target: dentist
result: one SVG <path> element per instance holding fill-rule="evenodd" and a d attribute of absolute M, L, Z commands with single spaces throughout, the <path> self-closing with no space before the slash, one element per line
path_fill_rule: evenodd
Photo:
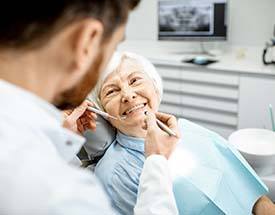
<path fill-rule="evenodd" d="M 18 214 L 22 215 L 43 214 L 102 214 L 107 215 L 115 213 L 95 176 L 85 171 L 69 165 L 72 160 L 84 142 L 83 137 L 63 127 L 63 117 L 59 109 L 74 108 L 82 105 L 71 113 L 67 113 L 65 125 L 78 132 L 86 119 L 93 116 L 85 112 L 88 104 L 82 103 L 95 84 L 101 72 L 104 68 L 119 42 L 124 38 L 125 26 L 129 12 L 138 5 L 139 0 L 107 0 L 17 1 L 11 0 L 1 5 L 0 36 L 0 141 L 1 146 L 0 155 L 0 214 Z M 146 153 L 147 157 L 141 175 L 137 203 L 135 207 L 135 214 L 168 214 L 178 214 L 172 191 L 172 187 L 167 166 L 167 161 L 179 138 L 168 136 L 158 128 L 155 122 L 155 116 L 149 115 L 147 119 Z M 174 117 L 169 116 L 162 119 L 174 132 L 178 133 L 177 123 Z"/>

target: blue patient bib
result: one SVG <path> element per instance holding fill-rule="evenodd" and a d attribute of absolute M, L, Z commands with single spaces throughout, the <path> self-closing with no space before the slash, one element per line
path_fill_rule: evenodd
<path fill-rule="evenodd" d="M 178 208 L 180 214 L 185 215 L 220 215 L 224 214 L 235 215 L 248 215 L 252 213 L 252 208 L 259 197 L 266 194 L 268 189 L 259 178 L 254 171 L 235 148 L 234 148 L 223 138 L 215 133 L 184 119 L 180 119 L 179 124 L 182 137 L 180 142 L 177 147 L 169 162 L 173 179 L 173 188 Z"/>

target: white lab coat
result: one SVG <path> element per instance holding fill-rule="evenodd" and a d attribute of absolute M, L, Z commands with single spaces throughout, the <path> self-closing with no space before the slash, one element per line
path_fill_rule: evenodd
<path fill-rule="evenodd" d="M 0 153 L 0 214 L 25 215 L 40 214 L 38 215 L 48 214 L 55 215 L 64 214 L 68 215 L 73 214 L 97 214 L 110 215 L 115 213 L 111 207 L 109 201 L 100 184 L 93 174 L 87 171 L 72 166 L 68 164 L 73 158 L 84 142 L 83 138 L 61 127 L 62 119 L 60 112 L 51 105 L 32 94 L 22 89 L 8 83 L 0 80 L 0 144 L 1 148 Z M 146 159 L 140 181 L 138 198 L 135 210 L 135 215 L 147 215 L 154 214 L 173 215 L 178 213 L 172 191 L 172 184 L 169 174 L 167 161 L 163 156 L 153 155 Z"/>

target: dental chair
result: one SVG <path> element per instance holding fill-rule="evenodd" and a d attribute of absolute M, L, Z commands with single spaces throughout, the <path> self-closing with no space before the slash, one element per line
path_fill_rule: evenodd
<path fill-rule="evenodd" d="M 109 124 L 109 122 L 99 115 L 98 114 L 96 121 L 96 132 L 95 132 L 91 130 L 87 130 L 84 134 L 85 139 L 86 137 L 86 141 L 85 143 L 78 154 L 77 155 L 78 157 L 81 161 L 81 166 L 93 170 L 97 163 L 103 156 L 105 152 L 114 140 L 116 137 L 116 129 Z"/>

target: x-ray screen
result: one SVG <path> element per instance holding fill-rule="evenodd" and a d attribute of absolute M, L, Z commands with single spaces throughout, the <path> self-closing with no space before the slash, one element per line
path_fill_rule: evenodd
<path fill-rule="evenodd" d="M 197 0 L 189 1 L 185 0 L 177 1 L 170 1 L 167 0 L 163 1 L 159 1 L 159 39 L 176 39 L 199 38 L 226 39 L 226 4 L 225 0 L 207 0 L 201 1 Z"/>

